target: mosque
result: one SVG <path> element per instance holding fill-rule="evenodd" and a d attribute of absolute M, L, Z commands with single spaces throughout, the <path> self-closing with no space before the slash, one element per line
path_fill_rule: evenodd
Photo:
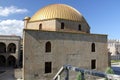
<path fill-rule="evenodd" d="M 109 66 L 109 62 L 107 44 L 107 35 L 103 34 L 92 34 L 90 31 L 90 26 L 82 15 L 82 14 L 72 7 L 68 5 L 64 4 L 52 4 L 47 6 L 46 6 L 37 11 L 32 17 L 25 17 L 24 20 L 24 24 L 25 26 L 23 32 L 24 37 L 23 38 L 23 76 L 24 80 L 51 80 L 61 67 L 62 66 L 66 64 L 82 68 L 85 68 L 90 70 L 105 71 L 108 66 Z M 74 78 L 70 78 L 70 80 L 75 80 Z"/>

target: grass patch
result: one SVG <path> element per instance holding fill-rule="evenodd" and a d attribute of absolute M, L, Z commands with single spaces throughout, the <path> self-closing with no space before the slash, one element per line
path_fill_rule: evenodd
<path fill-rule="evenodd" d="M 111 64 L 112 63 L 120 62 L 120 60 L 111 60 Z"/>

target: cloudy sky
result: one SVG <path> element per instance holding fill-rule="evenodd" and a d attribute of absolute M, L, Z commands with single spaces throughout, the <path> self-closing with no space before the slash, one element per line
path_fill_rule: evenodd
<path fill-rule="evenodd" d="M 102 34 L 108 34 L 108 38 L 111 39 L 120 39 L 120 0 L 36 0 L 38 1 L 34 0 L 0 0 L 0 35 L 16 35 L 21 36 L 22 34 L 22 30 L 24 26 L 23 20 L 25 16 L 29 16 L 32 17 L 36 11 L 45 6 L 51 4 L 60 3 L 69 5 L 75 8 L 80 12 L 81 12 L 87 21 L 91 28 L 91 32 L 93 33 Z"/>

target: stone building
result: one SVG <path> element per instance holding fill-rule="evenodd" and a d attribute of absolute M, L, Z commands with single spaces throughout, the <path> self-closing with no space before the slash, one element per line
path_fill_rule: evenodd
<path fill-rule="evenodd" d="M 116 55 L 120 54 L 120 41 L 118 40 L 108 40 L 108 47 L 109 51 L 111 54 L 112 55 Z"/>
<path fill-rule="evenodd" d="M 120 41 L 118 40 L 114 40 L 116 39 L 112 40 L 108 40 L 108 48 L 109 52 L 111 55 L 111 60 L 120 60 Z"/>
<path fill-rule="evenodd" d="M 16 67 L 20 65 L 19 61 L 20 63 L 20 42 L 21 38 L 18 36 L 10 36 L 0 35 L 0 67 Z"/>
<path fill-rule="evenodd" d="M 107 44 L 107 35 L 101 34 L 94 34 L 90 33 L 90 27 L 84 17 L 75 9 L 70 6 L 63 4 L 53 4 L 42 8 L 31 17 L 25 17 L 24 22 L 25 24 L 23 42 L 23 70 L 24 70 L 23 74 L 24 80 L 52 80 L 53 77 L 57 72 L 63 65 L 67 64 L 81 68 L 92 69 L 99 71 L 105 71 L 105 70 L 109 65 L 108 55 Z M 70 78 L 70 80 L 75 80 L 74 78 Z"/>

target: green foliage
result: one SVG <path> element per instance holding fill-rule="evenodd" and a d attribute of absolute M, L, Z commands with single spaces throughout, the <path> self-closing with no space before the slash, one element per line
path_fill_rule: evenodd
<path fill-rule="evenodd" d="M 114 74 L 114 72 L 112 68 L 110 67 L 108 67 L 105 72 L 107 74 Z M 106 77 L 105 80 L 108 80 Z"/>
<path fill-rule="evenodd" d="M 110 67 L 109 66 L 106 70 L 106 73 L 109 74 L 114 74 L 114 72 L 112 68 Z"/>
<path fill-rule="evenodd" d="M 120 60 L 111 60 L 111 64 L 112 63 L 120 62 Z"/>
<path fill-rule="evenodd" d="M 78 73 L 77 78 L 77 80 L 82 80 L 82 78 L 81 73 Z"/>

